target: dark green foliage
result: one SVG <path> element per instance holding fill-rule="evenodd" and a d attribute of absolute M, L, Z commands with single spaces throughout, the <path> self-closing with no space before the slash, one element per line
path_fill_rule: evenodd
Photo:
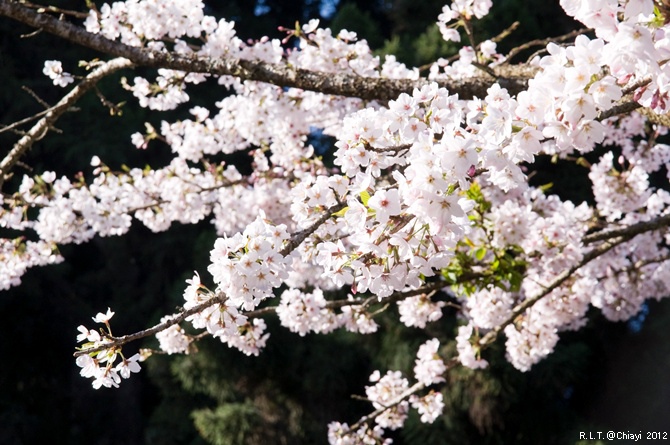
<path fill-rule="evenodd" d="M 383 47 L 375 53 L 382 55 L 394 55 L 400 61 L 405 63 L 409 66 L 413 66 L 422 67 L 435 61 L 440 58 L 446 58 L 457 53 L 458 48 L 454 43 L 445 41 L 441 36 L 439 29 L 436 24 L 431 24 L 426 28 L 424 32 L 414 37 L 396 34 L 391 39 L 386 41 Z"/>
<path fill-rule="evenodd" d="M 170 366 L 163 357 L 158 357 L 161 366 L 151 365 L 150 372 L 160 385 L 164 405 L 172 406 L 186 403 L 190 408 L 195 428 L 210 443 L 250 444 L 263 443 L 318 443 L 325 437 L 325 428 L 328 422 L 357 412 L 363 414 L 359 407 L 351 408 L 350 394 L 360 391 L 370 370 L 354 336 L 343 334 L 331 337 L 311 336 L 303 338 L 277 328 L 276 323 L 272 323 L 272 339 L 261 357 L 247 357 L 211 338 L 198 342 L 198 354 L 169 358 Z M 180 423 L 165 425 L 161 417 L 154 416 L 149 430 L 155 434 L 171 438 L 173 428 L 177 435 L 183 427 Z M 183 396 L 184 391 L 192 396 L 186 400 Z M 171 373 L 164 372 L 167 365 L 171 368 Z"/>
<path fill-rule="evenodd" d="M 203 409 L 192 412 L 192 416 L 197 429 L 206 441 L 215 445 L 238 445 L 263 442 L 265 429 L 259 412 L 252 404 L 244 403 L 232 403 L 220 406 L 214 410 L 208 409 Z"/>
<path fill-rule="evenodd" d="M 373 49 L 380 47 L 384 40 L 379 25 L 371 16 L 369 12 L 361 11 L 355 3 L 345 3 L 339 10 L 332 20 L 329 27 L 332 29 L 333 35 L 337 35 L 338 32 L 343 29 L 350 31 L 356 32 L 359 40 L 363 39 L 367 40 L 369 46 Z"/>

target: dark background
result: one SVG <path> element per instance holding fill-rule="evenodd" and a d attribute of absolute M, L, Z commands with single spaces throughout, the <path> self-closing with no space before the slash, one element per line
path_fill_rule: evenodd
<path fill-rule="evenodd" d="M 25 274 L 22 286 L 0 293 L 0 444 L 195 444 L 326 443 L 326 424 L 334 420 L 352 422 L 370 410 L 370 404 L 349 398 L 352 393 L 362 395 L 371 370 L 401 369 L 410 376 L 416 350 L 427 337 L 436 336 L 452 351 L 455 321 L 449 314 L 425 332 L 399 326 L 393 309 L 379 318 L 380 332 L 373 336 L 336 335 L 299 337 L 278 326 L 275 319 L 267 318 L 271 336 L 267 349 L 257 358 L 249 358 L 212 340 L 198 342 L 199 354 L 175 357 L 155 356 L 143 365 L 143 371 L 114 390 L 94 390 L 80 374 L 72 356 L 78 325 L 94 326 L 91 317 L 110 306 L 118 314 L 111 320 L 115 335 L 141 331 L 181 305 L 184 282 L 196 270 L 205 272 L 210 249 L 216 237 L 212 224 L 205 222 L 190 226 L 175 225 L 169 232 L 154 234 L 136 222 L 128 235 L 116 238 L 97 238 L 82 246 L 63 246 L 64 264 L 34 269 Z M 481 443 L 485 444 L 578 443 L 579 431 L 658 431 L 668 426 L 670 346 L 665 337 L 670 320 L 670 303 L 650 302 L 639 316 L 627 323 L 608 323 L 594 310 L 587 328 L 563 335 L 555 353 L 526 373 L 517 372 L 505 361 L 502 344 L 489 350 L 490 369 L 475 372 L 460 368 L 449 373 L 445 390 L 446 413 L 432 425 L 422 425 L 413 414 L 403 430 L 394 434 L 395 443 L 420 444 Z M 276 27 L 321 16 L 321 25 L 354 30 L 381 54 L 393 53 L 409 65 L 420 66 L 453 53 L 456 48 L 442 41 L 435 23 L 442 1 L 247 1 L 207 1 L 208 13 L 237 21 L 237 34 L 245 38 L 281 37 Z M 56 125 L 63 133 L 52 132 L 35 146 L 16 170 L 18 176 L 51 170 L 71 176 L 82 170 L 90 179 L 90 158 L 96 153 L 110 166 L 162 166 L 170 160 L 169 148 L 154 142 L 146 152 L 133 149 L 128 138 L 147 121 L 155 124 L 184 117 L 193 103 L 210 106 L 220 93 L 213 82 L 192 90 L 193 102 L 169 113 L 153 113 L 135 106 L 131 96 L 119 87 L 119 78 L 127 72 L 101 82 L 101 90 L 114 101 L 128 100 L 122 116 L 112 117 L 92 93 L 76 104 L 80 111 L 66 114 Z M 45 34 L 21 38 L 32 30 L 0 17 L 0 123 L 8 124 L 42 110 L 40 105 L 20 87 L 27 86 L 51 105 L 66 91 L 54 86 L 42 73 L 44 60 L 61 59 L 66 70 L 75 72 L 77 61 L 100 56 Z M 503 51 L 530 39 L 559 35 L 576 27 L 552 2 L 497 1 L 491 16 L 475 26 L 479 37 L 494 36 L 516 19 L 522 22 L 520 29 L 499 46 Z M 538 159 L 538 183 L 554 182 L 556 193 L 579 202 L 592 199 L 585 170 Z M 18 135 L 0 132 L 0 154 L 7 152 Z M 55 2 L 59 7 L 84 10 L 83 1 Z M 128 348 L 130 355 L 140 347 L 157 347 L 154 338 Z M 14 190 L 15 181 L 5 184 L 4 192 Z M 0 236 L 16 235 L 2 230 Z"/>

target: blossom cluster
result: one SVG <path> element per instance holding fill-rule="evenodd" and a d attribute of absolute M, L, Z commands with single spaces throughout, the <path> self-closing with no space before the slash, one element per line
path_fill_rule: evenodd
<path fill-rule="evenodd" d="M 670 238 L 665 227 L 652 227 L 633 239 L 612 237 L 619 245 L 588 239 L 594 232 L 651 222 L 670 213 L 670 192 L 653 185 L 652 175 L 670 175 L 670 146 L 662 143 L 670 80 L 670 29 L 650 1 L 560 1 L 567 13 L 595 31 L 595 37 L 580 35 L 569 45 L 550 43 L 524 67 L 534 73 L 525 89 L 516 95 L 497 81 L 478 97 L 462 97 L 442 85 L 502 68 L 507 60 L 493 41 L 464 43 L 456 58 L 436 61 L 423 83 L 387 102 L 340 97 L 225 76 L 158 69 L 153 79 L 138 77 L 123 83 L 143 108 L 168 111 L 188 102 L 190 85 L 214 80 L 222 88 L 213 105 L 190 108 L 190 117 L 133 134 L 131 143 L 141 150 L 165 143 L 175 156 L 166 167 L 113 171 L 95 156 L 91 179 L 59 177 L 53 171 L 24 177 L 16 193 L 3 197 L 0 228 L 29 233 L 39 239 L 0 239 L 0 290 L 17 284 L 27 268 L 60 261 L 56 246 L 127 233 L 134 217 L 155 232 L 166 230 L 175 222 L 190 224 L 210 218 L 218 234 L 208 268 L 215 286 L 210 291 L 195 273 L 184 292 L 186 321 L 247 354 L 258 355 L 269 337 L 259 311 L 275 311 L 282 325 L 300 336 L 343 328 L 360 334 L 378 331 L 373 307 L 397 303 L 400 323 L 421 330 L 442 317 L 449 297 L 463 322 L 453 336 L 460 364 L 474 369 L 487 366 L 484 335 L 504 331 L 508 361 L 524 372 L 553 351 L 561 332 L 582 327 L 589 307 L 597 307 L 610 320 L 625 320 L 637 314 L 645 300 L 670 295 Z M 420 80 L 420 71 L 388 57 L 382 62 L 356 34 L 342 29 L 337 36 L 314 20 L 288 32 L 284 42 L 266 38 L 245 42 L 237 36 L 234 23 L 206 15 L 202 0 L 165 3 L 158 0 L 126 0 L 92 9 L 84 25 L 89 32 L 154 52 L 207 59 L 249 60 L 359 78 Z M 410 407 L 417 409 L 423 422 L 433 422 L 445 407 L 440 391 L 408 395 L 409 381 L 398 371 L 374 372 L 365 393 L 380 412 L 373 427 L 332 423 L 328 441 L 339 444 L 386 443 L 382 430 L 402 427 Z M 110 340 L 110 311 L 93 319 L 107 327 L 105 334 L 79 327 L 86 348 L 104 348 L 76 359 L 84 376 L 93 378 L 94 387 L 111 387 L 139 369 L 138 355 L 126 360 L 115 346 L 104 347 Z M 527 173 L 538 156 L 578 162 L 591 182 L 595 205 L 560 200 L 548 187 L 531 187 Z M 491 0 L 454 0 L 436 20 L 445 40 L 460 42 L 459 26 L 469 26 L 489 12 Z M 446 366 L 439 354 L 439 340 L 431 339 L 419 348 L 413 374 L 421 386 L 444 384 Z M 188 353 L 192 339 L 169 315 L 160 321 L 166 328 L 156 336 L 166 353 Z M 321 162 L 310 140 L 315 133 L 334 137 L 334 167 Z M 248 153 L 253 172 L 245 177 L 233 166 L 210 160 L 241 152 Z M 58 61 L 46 61 L 43 72 L 62 87 L 75 80 Z M 348 298 L 329 304 L 326 290 L 339 290 Z M 618 111 L 620 105 L 644 107 L 644 112 Z M 581 156 L 588 153 L 596 160 L 591 164 Z M 452 289 L 434 298 L 440 287 Z"/>
<path fill-rule="evenodd" d="M 251 311 L 264 300 L 273 297 L 272 289 L 279 286 L 287 274 L 287 258 L 281 253 L 284 243 L 288 238 L 285 225 L 273 226 L 260 216 L 243 231 L 230 238 L 219 238 L 211 252 L 211 264 L 209 270 L 217 286 L 214 292 L 208 290 L 201 282 L 197 273 L 188 281 L 189 285 L 184 292 L 185 303 L 184 308 L 190 309 L 203 304 L 203 310 L 187 318 L 196 329 L 206 329 L 211 335 L 249 355 L 258 355 L 270 335 L 265 333 L 266 325 L 262 319 L 256 318 L 251 320 L 239 310 Z"/>
<path fill-rule="evenodd" d="M 95 176 L 89 185 L 81 177 L 71 180 L 65 176 L 58 178 L 54 172 L 49 171 L 34 177 L 24 176 L 18 191 L 10 198 L 3 200 L 6 207 L 0 208 L 0 227 L 34 233 L 39 237 L 38 241 L 19 239 L 2 239 L 4 265 L 0 273 L 0 289 L 19 284 L 21 276 L 31 267 L 55 263 L 63 260 L 58 254 L 57 245 L 87 242 L 95 236 L 118 236 L 127 233 L 134 218 L 155 232 L 165 231 L 175 222 L 192 224 L 211 216 L 218 233 L 223 234 L 242 230 L 262 211 L 275 221 L 291 223 L 281 211 L 288 202 L 288 188 L 285 182 L 271 176 L 243 177 L 234 166 L 222 164 L 210 166 L 206 169 L 191 167 L 183 160 L 176 158 L 165 168 L 152 170 L 133 168 L 126 172 L 113 172 L 96 156 L 92 161 Z M 250 202 L 249 206 L 230 212 L 239 202 Z M 36 217 L 29 217 L 29 209 L 37 208 Z"/>
<path fill-rule="evenodd" d="M 371 315 L 361 303 L 349 295 L 348 300 L 351 304 L 342 306 L 339 313 L 332 309 L 327 307 L 327 303 L 322 290 L 317 288 L 311 293 L 304 293 L 296 289 L 291 289 L 282 293 L 280 302 L 276 309 L 277 314 L 282 325 L 302 336 L 309 332 L 322 333 L 328 333 L 342 327 L 351 332 L 364 334 L 376 332 L 378 327 Z"/>
<path fill-rule="evenodd" d="M 375 421 L 380 427 L 394 430 L 403 426 L 408 414 L 409 404 L 408 400 L 402 400 L 398 403 L 400 396 L 409 388 L 409 383 L 407 379 L 403 377 L 401 371 L 388 371 L 383 377 L 378 371 L 374 371 L 369 380 L 375 385 L 366 387 L 366 393 L 367 397 L 372 403 L 375 409 L 388 408 L 375 418 Z"/>
<path fill-rule="evenodd" d="M 103 387 L 118 387 L 122 379 L 128 379 L 132 373 L 138 373 L 141 368 L 139 364 L 140 354 L 135 354 L 128 358 L 124 357 L 119 348 L 115 346 L 96 352 L 77 356 L 76 363 L 81 369 L 80 376 L 93 379 L 92 386 L 96 389 Z M 91 330 L 82 325 L 78 327 L 79 334 L 77 338 L 77 342 L 84 342 L 81 349 L 89 349 L 102 347 L 110 343 L 111 331 L 109 321 L 114 314 L 109 307 L 106 313 L 99 313 L 92 319 L 96 322 L 105 325 L 106 332 Z"/>
<path fill-rule="evenodd" d="M 377 424 L 372 428 L 365 424 L 353 431 L 347 423 L 333 422 L 328 425 L 328 436 L 329 444 L 334 445 L 388 445 L 392 444 L 392 440 L 383 438 L 383 428 Z"/>
<path fill-rule="evenodd" d="M 421 421 L 425 423 L 431 423 L 442 414 L 444 406 L 442 393 L 431 390 L 421 397 L 415 394 L 407 398 L 405 394 L 409 391 L 409 382 L 400 371 L 388 371 L 383 377 L 378 370 L 372 373 L 369 379 L 373 385 L 366 387 L 366 395 L 376 410 L 381 411 L 374 419 L 376 424 L 375 429 L 370 429 L 366 426 L 354 432 L 345 424 L 334 422 L 329 425 L 329 444 L 336 444 L 350 443 L 354 444 L 377 443 L 382 440 L 383 430 L 388 429 L 394 430 L 402 427 L 407 419 L 410 405 L 421 414 Z M 438 339 L 432 339 L 423 344 L 419 349 L 414 370 L 416 379 L 424 386 L 428 386 L 445 381 L 443 376 L 447 367 L 438 355 L 439 343 Z"/>

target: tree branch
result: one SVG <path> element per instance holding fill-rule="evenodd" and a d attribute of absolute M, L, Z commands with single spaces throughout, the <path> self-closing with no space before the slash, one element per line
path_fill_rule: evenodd
<path fill-rule="evenodd" d="M 223 304 L 225 301 L 225 296 L 220 294 L 190 309 L 181 311 L 173 318 L 145 330 L 119 337 L 112 337 L 110 342 L 93 348 L 83 349 L 74 353 L 75 357 L 121 346 L 130 342 L 154 335 L 176 324 L 180 323 L 190 316 L 202 311 L 207 308 L 215 304 Z M 426 285 L 420 288 L 404 292 L 400 291 L 394 293 L 382 301 L 386 303 L 399 301 L 409 297 L 441 289 L 445 287 L 445 282 L 437 282 Z M 364 305 L 374 300 L 378 300 L 376 296 L 357 300 L 339 300 L 331 301 L 326 304 L 326 308 L 332 309 L 347 306 L 353 306 Z M 272 306 L 247 312 L 240 314 L 250 318 L 256 318 L 264 315 L 276 313 L 277 306 Z"/>
<path fill-rule="evenodd" d="M 581 261 L 560 274 L 536 296 L 526 299 L 515 307 L 512 311 L 511 315 L 504 321 L 488 332 L 480 339 L 478 343 L 481 348 L 485 347 L 494 341 L 499 333 L 507 326 L 514 322 L 516 318 L 540 300 L 557 288 L 573 275 L 576 271 L 596 258 L 604 254 L 616 246 L 632 238 L 634 235 L 624 237 L 620 237 L 610 241 L 607 241 L 593 249 L 584 256 Z"/>
<path fill-rule="evenodd" d="M 19 160 L 32 146 L 37 141 L 44 137 L 54 123 L 80 98 L 103 78 L 121 69 L 132 67 L 133 63 L 127 59 L 121 58 L 117 58 L 105 63 L 92 72 L 66 95 L 55 105 L 46 111 L 44 117 L 37 122 L 13 147 L 0 163 L 0 190 L 9 173 Z"/>
<path fill-rule="evenodd" d="M 518 54 L 523 51 L 527 49 L 531 48 L 535 46 L 545 46 L 552 42 L 562 42 L 567 40 L 571 40 L 579 35 L 587 33 L 592 31 L 592 29 L 579 29 L 560 36 L 543 39 L 538 39 L 527 42 L 521 45 L 510 50 L 506 57 L 505 63 L 507 63 Z"/>
<path fill-rule="evenodd" d="M 670 226 L 670 215 L 665 215 L 649 221 L 640 222 L 623 228 L 606 230 L 585 236 L 582 241 L 586 245 L 599 241 L 604 241 L 603 243 L 593 248 L 590 252 L 586 253 L 580 262 L 560 274 L 536 296 L 525 300 L 514 308 L 511 315 L 503 322 L 490 331 L 479 340 L 480 347 L 484 347 L 493 342 L 499 333 L 508 325 L 514 322 L 517 317 L 563 283 L 579 269 L 591 261 L 607 252 L 618 245 L 630 240 L 640 234 Z"/>
<path fill-rule="evenodd" d="M 198 313 L 215 304 L 224 304 L 226 297 L 222 294 L 217 294 L 210 299 L 190 309 L 180 311 L 174 318 L 148 329 L 120 337 L 113 337 L 109 343 L 92 348 L 82 349 L 74 353 L 75 357 L 118 347 L 133 341 L 153 335 L 181 322 L 191 315 Z M 306 229 L 295 233 L 284 248 L 280 252 L 283 256 L 287 256 L 321 225 L 335 213 L 343 208 L 345 204 L 339 204 L 328 209 L 313 225 Z"/>
<path fill-rule="evenodd" d="M 594 242 L 606 240 L 618 237 L 632 237 L 638 234 L 663 228 L 666 228 L 670 226 L 670 215 L 665 215 L 652 219 L 652 220 L 640 222 L 629 226 L 613 229 L 606 229 L 595 233 L 589 234 L 583 237 L 582 242 L 586 245 L 594 243 Z"/>
<path fill-rule="evenodd" d="M 89 348 L 76 351 L 73 355 L 76 357 L 119 347 L 130 342 L 156 334 L 176 324 L 180 323 L 190 316 L 198 313 L 215 304 L 224 302 L 224 295 L 217 295 L 200 304 L 189 309 L 179 312 L 174 318 L 158 324 L 148 329 L 131 334 L 119 337 L 112 337 L 110 342 L 93 348 Z"/>
<path fill-rule="evenodd" d="M 641 222 L 624 228 L 608 230 L 585 236 L 583 240 L 585 245 L 599 241 L 606 241 L 586 254 L 579 263 L 566 270 L 557 277 L 540 293 L 534 297 L 525 300 L 514 308 L 511 315 L 503 322 L 490 331 L 479 340 L 480 347 L 484 347 L 493 342 L 501 331 L 525 311 L 562 284 L 579 269 L 594 259 L 602 255 L 618 245 L 631 239 L 636 235 L 661 228 L 670 225 L 670 215 L 666 215 L 650 221 Z M 176 318 L 166 321 L 146 330 L 120 337 L 115 337 L 112 342 L 98 347 L 75 352 L 75 356 L 82 355 L 116 347 L 160 332 L 175 324 L 179 323 L 189 316 L 199 312 L 214 304 L 221 303 L 225 300 L 223 296 L 216 296 L 211 299 L 193 308 L 179 313 Z M 282 255 L 287 255 L 293 250 L 331 216 L 341 209 L 343 205 L 337 205 L 332 207 L 310 227 L 293 235 L 291 240 L 282 251 Z M 394 293 L 382 301 L 387 302 L 395 302 L 413 296 L 447 287 L 447 283 L 439 281 L 414 290 Z M 326 307 L 332 309 L 348 306 L 365 305 L 378 297 L 370 297 L 365 299 L 355 300 L 339 300 L 328 302 Z M 277 307 L 269 307 L 245 313 L 247 317 L 256 317 L 275 312 Z"/>
<path fill-rule="evenodd" d="M 661 228 L 670 225 L 670 214 L 653 220 L 639 223 L 624 228 L 599 232 L 585 237 L 583 242 L 586 244 L 598 241 L 608 240 L 587 253 L 580 262 L 562 273 L 539 294 L 524 301 L 515 307 L 509 317 L 486 334 L 479 341 L 479 346 L 483 348 L 491 344 L 505 327 L 514 322 L 516 318 L 563 283 L 579 269 L 591 261 L 607 252 L 618 245 L 630 240 L 636 235 Z M 416 383 L 385 407 L 378 409 L 362 418 L 351 427 L 350 431 L 354 432 L 364 424 L 368 423 L 388 409 L 400 403 L 413 394 L 425 388 L 422 384 Z M 458 361 L 458 357 L 451 357 L 447 363 L 447 368 L 454 366 Z"/>
<path fill-rule="evenodd" d="M 623 114 L 628 114 L 636 110 L 640 109 L 642 105 L 638 103 L 631 100 L 625 100 L 620 102 L 608 109 L 599 112 L 596 118 L 597 121 L 602 121 L 610 117 L 611 117 Z"/>
<path fill-rule="evenodd" d="M 75 43 L 109 55 L 127 58 L 138 66 L 170 69 L 188 72 L 233 76 L 243 80 L 259 81 L 283 87 L 292 87 L 323 93 L 364 99 L 385 101 L 397 98 L 399 94 L 404 92 L 411 93 L 414 88 L 418 88 L 430 82 L 424 78 L 416 80 L 406 79 L 371 78 L 346 73 L 321 73 L 294 67 L 284 64 L 272 64 L 259 61 L 230 58 L 213 59 L 181 55 L 174 53 L 153 51 L 144 48 L 134 47 L 106 39 L 102 35 L 90 33 L 78 26 L 57 19 L 47 14 L 40 14 L 12 0 L 0 0 L 0 15 L 5 16 Z M 499 83 L 513 95 L 527 88 L 528 80 L 537 72 L 537 68 L 523 65 L 514 65 L 494 68 Z M 485 97 L 486 91 L 495 81 L 488 76 L 479 76 L 466 79 L 455 79 L 437 82 L 453 93 L 458 93 L 460 98 Z"/>
<path fill-rule="evenodd" d="M 287 256 L 292 251 L 300 245 L 306 238 L 317 230 L 322 224 L 336 213 L 346 207 L 346 203 L 340 203 L 331 207 L 316 221 L 309 227 L 294 234 L 293 235 L 287 244 L 280 252 L 283 256 Z"/>
<path fill-rule="evenodd" d="M 399 404 L 409 397 L 413 394 L 425 388 L 424 384 L 420 382 L 417 382 L 386 405 L 377 409 L 371 413 L 362 417 L 354 424 L 350 428 L 350 433 L 354 433 L 363 425 L 373 421 L 378 416 L 385 412 L 387 410 Z"/>

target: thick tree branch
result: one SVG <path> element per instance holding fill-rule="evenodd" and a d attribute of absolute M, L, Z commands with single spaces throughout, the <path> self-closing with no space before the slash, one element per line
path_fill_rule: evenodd
<path fill-rule="evenodd" d="M 139 66 L 170 69 L 188 72 L 207 73 L 215 75 L 230 75 L 240 79 L 264 82 L 283 87 L 292 87 L 329 94 L 360 98 L 366 100 L 380 100 L 384 101 L 394 99 L 402 92 L 410 93 L 414 90 L 430 82 L 426 79 L 411 80 L 407 79 L 369 78 L 353 74 L 331 73 L 321 73 L 293 67 L 286 64 L 271 64 L 258 61 L 229 58 L 211 59 L 181 55 L 173 53 L 152 51 L 144 48 L 133 47 L 114 41 L 109 40 L 98 34 L 89 33 L 82 28 L 44 13 L 38 13 L 14 1 L 8 0 L 0 0 L 0 15 L 5 16 L 75 43 L 109 55 L 126 58 Z M 527 88 L 527 80 L 532 78 L 538 68 L 521 65 L 499 67 L 494 69 L 498 82 L 513 95 Z M 484 97 L 488 88 L 496 81 L 490 77 L 484 75 L 467 79 L 443 81 L 438 82 L 452 93 L 458 93 L 460 98 Z"/>
<path fill-rule="evenodd" d="M 606 240 L 618 237 L 631 237 L 646 232 L 670 227 L 670 215 L 665 215 L 646 221 L 641 222 L 624 227 L 613 229 L 606 229 L 595 233 L 589 234 L 583 237 L 582 242 L 586 245 L 594 243 L 594 242 Z"/>
<path fill-rule="evenodd" d="M 47 110 L 43 118 L 38 121 L 13 147 L 0 163 L 0 190 L 9 173 L 19 160 L 32 146 L 37 141 L 44 137 L 54 123 L 81 97 L 92 88 L 103 78 L 121 69 L 134 66 L 129 60 L 122 58 L 117 58 L 103 64 L 92 72 L 66 95 L 54 106 Z"/>

